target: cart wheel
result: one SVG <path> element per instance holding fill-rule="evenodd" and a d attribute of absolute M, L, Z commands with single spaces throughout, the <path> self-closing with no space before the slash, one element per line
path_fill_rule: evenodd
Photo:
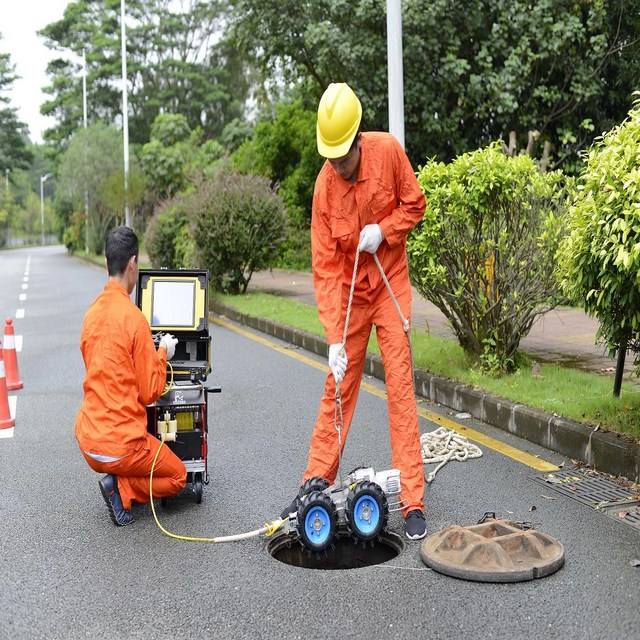
<path fill-rule="evenodd" d="M 196 503 L 199 504 L 202 502 L 203 490 L 203 473 L 194 473 L 191 481 L 192 483 L 192 490 L 194 494 Z"/>
<path fill-rule="evenodd" d="M 332 543 L 336 533 L 337 513 L 335 505 L 329 497 L 320 491 L 314 491 L 302 497 L 299 504 L 297 514 L 297 528 L 300 539 L 306 548 L 316 552 L 325 551 Z"/>
<path fill-rule="evenodd" d="M 371 540 L 376 538 L 386 526 L 388 518 L 388 507 L 386 495 L 378 484 L 366 480 L 358 483 L 349 491 L 345 513 L 351 531 L 355 537 L 361 540 Z"/>
<path fill-rule="evenodd" d="M 323 478 L 319 477 L 313 477 L 304 482 L 299 491 L 298 497 L 302 497 L 315 491 L 322 492 L 329 487 L 329 482 Z"/>
<path fill-rule="evenodd" d="M 199 504 L 202 502 L 203 492 L 203 482 L 200 480 L 198 480 L 193 483 L 193 489 L 196 503 Z"/>

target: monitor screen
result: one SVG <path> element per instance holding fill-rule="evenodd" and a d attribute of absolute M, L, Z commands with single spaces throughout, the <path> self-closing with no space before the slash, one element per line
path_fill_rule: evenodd
<path fill-rule="evenodd" d="M 195 295 L 195 282 L 191 280 L 157 280 L 153 282 L 152 297 L 152 317 L 151 326 L 155 328 L 168 327 L 193 327 L 195 323 L 194 313 Z"/>

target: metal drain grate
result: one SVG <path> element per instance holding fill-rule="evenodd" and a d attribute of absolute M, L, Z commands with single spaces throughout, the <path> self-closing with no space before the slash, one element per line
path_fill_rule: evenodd
<path fill-rule="evenodd" d="M 640 530 L 640 505 L 637 501 L 623 506 L 610 507 L 604 509 L 604 513 L 609 517 L 620 522 L 623 522 L 639 530 Z"/>
<path fill-rule="evenodd" d="M 535 481 L 591 507 L 596 508 L 602 508 L 637 500 L 637 496 L 627 489 L 620 486 L 611 480 L 582 469 L 561 471 L 546 474 L 534 477 Z"/>

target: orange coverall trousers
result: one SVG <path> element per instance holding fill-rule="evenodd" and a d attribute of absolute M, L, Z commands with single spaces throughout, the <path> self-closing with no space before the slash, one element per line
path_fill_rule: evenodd
<path fill-rule="evenodd" d="M 141 447 L 113 462 L 101 462 L 83 453 L 88 464 L 95 472 L 117 475 L 117 484 L 124 508 L 129 510 L 133 502 L 143 504 L 150 501 L 149 478 L 153 461 L 157 450 L 161 442 L 151 434 L 147 434 Z M 153 498 L 171 497 L 177 495 L 186 485 L 186 472 L 184 463 L 164 444 L 158 456 L 153 476 Z"/>
<path fill-rule="evenodd" d="M 401 493 L 403 517 L 414 508 L 424 510 L 424 479 L 416 403 L 413 384 L 411 356 L 406 335 L 396 309 L 383 283 L 371 293 L 369 302 L 353 302 L 345 349 L 348 359 L 345 376 L 340 386 L 343 412 L 342 446 L 344 446 L 355 409 L 364 367 L 365 356 L 372 325 L 376 325 L 376 333 L 384 365 L 388 400 L 388 408 L 393 467 L 401 471 Z M 335 385 L 333 374 L 329 372 L 312 437 L 304 480 L 314 477 L 321 477 L 333 484 L 338 470 L 337 432 L 334 425 Z M 390 283 L 404 316 L 410 319 L 412 294 L 408 279 L 405 275 Z M 343 307 L 343 323 L 346 312 L 346 298 Z"/>

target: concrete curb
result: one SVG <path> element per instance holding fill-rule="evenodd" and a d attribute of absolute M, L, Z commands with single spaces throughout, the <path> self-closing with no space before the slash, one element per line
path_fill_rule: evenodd
<path fill-rule="evenodd" d="M 625 477 L 634 482 L 640 482 L 640 445 L 620 434 L 595 430 L 586 425 L 492 395 L 464 384 L 434 375 L 423 369 L 415 369 L 414 374 L 414 386 L 417 394 L 459 412 L 465 412 L 482 421 L 573 459 L 582 461 L 600 471 Z M 322 356 L 326 356 L 328 349 L 324 339 L 301 330 L 267 319 L 244 314 L 213 299 L 209 307 L 213 312 Z M 365 373 L 384 381 L 384 368 L 381 358 L 375 355 L 366 355 Z"/>

